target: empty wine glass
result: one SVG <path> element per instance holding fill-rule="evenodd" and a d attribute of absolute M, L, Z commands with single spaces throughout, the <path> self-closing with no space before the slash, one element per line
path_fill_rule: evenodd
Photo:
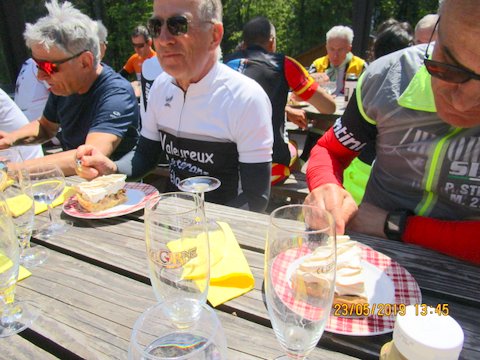
<path fill-rule="evenodd" d="M 145 233 L 147 253 L 151 282 L 156 296 L 159 302 L 173 300 L 166 309 L 172 321 L 178 324 L 186 324 L 196 320 L 201 310 L 201 306 L 206 303 L 210 272 L 210 265 L 209 246 L 203 204 L 198 195 L 189 193 L 175 192 L 161 194 L 151 199 L 146 203 L 145 212 Z"/>
<path fill-rule="evenodd" d="M 226 359 L 226 343 L 225 334 L 220 322 L 214 310 L 205 304 L 202 305 L 201 310 L 196 321 L 184 326 L 179 326 L 170 319 L 169 312 L 164 310 L 171 307 L 171 300 L 156 305 L 148 309 L 139 317 L 134 326 L 129 347 L 128 359 L 133 360 L 147 359 L 152 360 L 169 360 L 188 359 L 219 360 Z"/>
<path fill-rule="evenodd" d="M 211 191 L 216 190 L 221 184 L 220 180 L 214 177 L 206 176 L 194 176 L 196 177 L 191 177 L 184 179 L 179 182 L 178 188 L 182 191 L 194 193 L 199 194 L 202 200 L 204 200 L 204 193 Z"/>
<path fill-rule="evenodd" d="M 336 258 L 335 228 L 332 217 L 329 213 L 317 207 L 305 205 L 286 205 L 271 212 L 267 236 L 265 256 L 265 290 L 267 307 L 275 334 L 286 355 L 277 359 L 305 359 L 318 342 L 322 335 L 331 309 L 334 293 Z"/>
<path fill-rule="evenodd" d="M 18 333 L 31 325 L 38 315 L 37 309 L 32 303 L 25 301 L 14 301 L 16 284 L 18 278 L 19 266 L 19 245 L 14 231 L 14 227 L 4 197 L 0 193 L 0 337 L 6 337 Z M 7 181 L 3 179 L 2 184 Z"/>
<path fill-rule="evenodd" d="M 25 168 L 9 168 L 6 173 L 6 182 L 3 188 L 3 193 L 13 221 L 17 238 L 21 247 L 20 262 L 24 267 L 31 268 L 37 266 L 43 263 L 48 256 L 47 250 L 43 247 L 38 245 L 31 247 L 30 242 L 34 221 L 34 203 L 28 170 Z"/>
<path fill-rule="evenodd" d="M 328 81 L 326 82 L 320 83 L 320 87 L 324 89 L 330 95 L 335 93 L 337 86 L 336 82 L 332 81 Z"/>
<path fill-rule="evenodd" d="M 35 237 L 44 240 L 51 238 L 52 236 L 64 233 L 68 230 L 72 223 L 60 219 L 55 216 L 52 210 L 52 202 L 62 194 L 65 187 L 65 179 L 62 171 L 56 164 L 42 164 L 44 165 L 33 166 L 29 168 L 32 193 L 35 201 L 46 204 L 49 217 L 49 222 L 35 231 Z"/>
<path fill-rule="evenodd" d="M 209 192 L 217 189 L 221 185 L 221 181 L 215 177 L 205 176 L 197 176 L 184 179 L 179 183 L 178 188 L 183 191 L 197 194 L 201 197 L 202 201 L 205 201 L 205 192 Z M 210 246 L 210 256 L 211 266 L 215 265 L 223 258 L 224 254 L 226 240 L 225 239 L 225 235 L 221 226 L 215 221 L 209 220 L 207 216 L 207 224 Z"/>

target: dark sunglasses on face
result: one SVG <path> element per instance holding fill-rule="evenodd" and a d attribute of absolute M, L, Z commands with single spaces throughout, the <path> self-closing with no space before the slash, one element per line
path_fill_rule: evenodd
<path fill-rule="evenodd" d="M 458 66 L 440 62 L 428 59 L 428 50 L 434 34 L 439 22 L 440 18 L 439 18 L 436 23 L 433 31 L 430 38 L 425 54 L 424 59 L 424 63 L 426 68 L 430 75 L 446 82 L 452 83 L 461 84 L 473 79 L 476 80 L 480 80 L 480 75 L 475 73 L 471 71 Z"/>
<path fill-rule="evenodd" d="M 171 35 L 175 36 L 179 36 L 188 33 L 188 24 L 192 21 L 181 15 L 178 16 L 174 16 L 169 18 L 165 20 L 153 17 L 149 19 L 148 24 L 148 28 L 151 36 L 155 38 L 160 36 L 162 27 L 164 23 L 166 23 L 167 29 Z"/>
<path fill-rule="evenodd" d="M 137 43 L 132 43 L 132 46 L 137 49 L 139 49 L 143 48 L 146 44 L 147 43 L 135 44 Z"/>
<path fill-rule="evenodd" d="M 38 69 L 39 69 L 50 75 L 59 71 L 59 70 L 58 66 L 71 60 L 75 59 L 88 50 L 84 50 L 66 59 L 58 61 L 46 61 L 38 60 L 32 57 L 36 64 Z"/>

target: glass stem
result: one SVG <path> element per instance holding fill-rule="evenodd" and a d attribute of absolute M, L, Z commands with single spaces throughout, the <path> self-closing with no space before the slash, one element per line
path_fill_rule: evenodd
<path fill-rule="evenodd" d="M 47 210 L 49 217 L 50 224 L 54 224 L 54 220 L 55 218 L 53 214 L 53 210 L 52 209 L 51 204 L 47 204 Z"/>

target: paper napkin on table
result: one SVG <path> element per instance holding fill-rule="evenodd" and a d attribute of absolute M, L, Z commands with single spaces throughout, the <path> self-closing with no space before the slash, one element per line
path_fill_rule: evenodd
<path fill-rule="evenodd" d="M 11 267 L 13 264 L 11 260 L 9 258 L 2 254 L 0 254 L 0 274 L 1 274 Z M 31 272 L 22 266 L 19 266 L 19 268 L 18 281 L 22 280 L 30 276 Z"/>
<path fill-rule="evenodd" d="M 247 261 L 229 225 L 224 222 L 217 222 L 219 226 L 223 229 L 225 240 L 223 258 L 216 263 L 212 261 L 208 299 L 212 306 L 215 307 L 227 301 L 244 294 L 254 288 L 254 278 Z M 222 249 L 216 249 L 215 244 L 217 241 L 214 233 L 209 242 L 213 245 L 211 251 L 213 260 L 215 258 L 215 252 Z M 223 237 L 223 234 L 218 235 Z"/>
<path fill-rule="evenodd" d="M 69 198 L 75 194 L 75 190 L 71 187 L 67 186 L 64 189 L 64 190 L 60 196 L 55 199 L 51 206 L 54 207 L 61 205 Z M 35 214 L 37 215 L 47 210 L 47 205 L 43 203 L 37 202 L 35 202 Z"/>
<path fill-rule="evenodd" d="M 246 259 L 229 225 L 223 222 L 216 222 L 222 228 L 218 230 L 209 231 L 210 255 L 210 280 L 208 294 L 208 300 L 214 307 L 234 298 L 244 294 L 254 288 L 254 279 Z M 204 276 L 204 266 L 198 262 L 202 257 L 198 252 L 201 249 L 197 249 L 197 255 L 184 266 L 184 270 L 183 277 L 191 279 L 198 279 Z M 169 243 L 168 246 L 171 251 L 176 253 L 187 252 L 191 249 L 195 248 L 194 242 L 198 240 L 194 238 L 184 238 L 182 241 L 176 240 Z M 197 286 L 202 287 L 201 281 L 197 281 Z"/>

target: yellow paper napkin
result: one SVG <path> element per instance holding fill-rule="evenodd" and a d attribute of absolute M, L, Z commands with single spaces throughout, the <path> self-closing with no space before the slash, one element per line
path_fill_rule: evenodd
<path fill-rule="evenodd" d="M 9 198 L 7 198 L 6 201 L 7 205 L 10 210 L 12 217 L 16 217 L 20 216 L 26 212 L 30 209 L 32 205 L 33 199 L 24 194 Z"/>
<path fill-rule="evenodd" d="M 208 294 L 208 301 L 215 307 L 227 301 L 244 294 L 254 288 L 254 279 L 246 259 L 229 225 L 223 222 L 216 222 L 222 228 L 218 230 L 209 231 L 210 257 L 210 280 Z M 204 275 L 205 265 L 199 262 L 203 257 L 198 253 L 199 249 L 195 247 L 196 238 L 183 238 L 181 241 L 177 240 L 173 241 L 168 244 L 168 248 L 173 252 L 179 254 L 186 254 L 192 249 L 196 249 L 197 253 L 184 267 L 183 277 L 190 279 L 201 279 Z M 199 280 L 195 283 L 201 288 L 205 285 Z"/>
<path fill-rule="evenodd" d="M 215 307 L 227 301 L 246 293 L 254 288 L 254 278 L 247 261 L 229 225 L 224 222 L 216 222 L 222 227 L 225 238 L 225 246 L 223 256 L 216 264 L 214 260 L 212 263 L 210 278 L 210 284 L 208 294 L 208 300 L 214 308 Z M 215 239 L 215 235 L 210 235 L 213 253 L 211 257 L 215 260 L 215 252 L 219 250 L 215 248 L 215 243 L 219 241 Z"/>
<path fill-rule="evenodd" d="M 59 205 L 62 205 L 67 199 L 75 194 L 75 190 L 71 187 L 67 186 L 64 189 L 64 190 L 60 196 L 56 198 L 52 204 L 52 207 L 55 207 Z M 35 214 L 37 215 L 47 210 L 47 205 L 43 203 L 35 202 Z"/>
<path fill-rule="evenodd" d="M 0 254 L 0 274 L 4 272 L 10 268 L 13 264 L 11 260 L 9 258 L 2 254 Z M 30 276 L 31 272 L 22 266 L 19 266 L 19 268 L 18 281 L 22 280 Z"/>

